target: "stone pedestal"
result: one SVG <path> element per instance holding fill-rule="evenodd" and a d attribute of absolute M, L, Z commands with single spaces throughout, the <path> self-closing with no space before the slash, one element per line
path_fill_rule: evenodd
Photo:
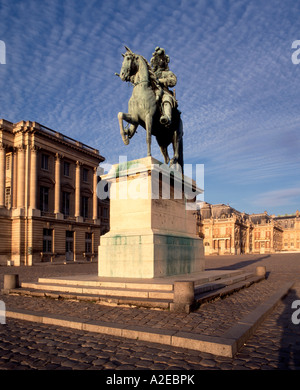
<path fill-rule="evenodd" d="M 194 215 L 193 208 L 196 196 L 201 191 L 192 180 L 184 177 L 181 173 L 175 172 L 157 160 L 151 157 L 145 158 L 115 165 L 107 175 L 101 176 L 102 182 L 108 182 L 110 187 L 110 231 L 100 238 L 98 265 L 98 275 L 106 277 L 150 278 L 191 273 L 201 271 L 205 269 L 203 246 L 203 241 L 197 235 L 196 219 Z"/>

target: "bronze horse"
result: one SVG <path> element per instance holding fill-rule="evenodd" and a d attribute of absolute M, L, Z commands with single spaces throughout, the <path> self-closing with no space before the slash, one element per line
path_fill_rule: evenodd
<path fill-rule="evenodd" d="M 130 82 L 134 85 L 132 95 L 128 103 L 128 113 L 118 112 L 118 118 L 120 127 L 120 131 L 124 144 L 128 145 L 130 140 L 135 133 L 138 126 L 141 125 L 146 131 L 147 151 L 147 155 L 151 157 L 151 137 L 153 134 L 156 138 L 166 164 L 170 162 L 170 166 L 180 166 L 181 172 L 183 169 L 183 126 L 180 114 L 177 108 L 173 108 L 172 118 L 172 123 L 168 126 L 162 125 L 159 120 L 160 116 L 160 102 L 157 100 L 156 93 L 159 87 L 155 75 L 146 59 L 140 55 L 133 53 L 130 49 L 125 46 L 126 53 L 122 54 L 124 58 L 119 76 L 122 81 Z M 168 145 L 173 144 L 174 157 L 170 160 L 168 153 Z M 123 120 L 130 124 L 129 128 L 124 129 Z"/>

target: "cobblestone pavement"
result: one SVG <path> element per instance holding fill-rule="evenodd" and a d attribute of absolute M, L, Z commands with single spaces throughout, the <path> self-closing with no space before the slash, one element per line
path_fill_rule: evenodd
<path fill-rule="evenodd" d="M 201 306 L 197 311 L 189 314 L 177 314 L 164 311 L 124 307 L 116 307 L 101 305 L 89 302 L 82 302 L 44 298 L 0 295 L 0 299 L 4 301 L 8 309 L 23 308 L 28 310 L 70 315 L 81 318 L 97 319 L 103 321 L 167 329 L 179 329 L 195 333 L 218 336 L 274 293 L 281 284 L 287 281 L 294 281 L 295 285 L 288 295 L 278 305 L 234 358 L 219 357 L 211 354 L 146 342 L 125 339 L 76 330 L 7 318 L 7 325 L 0 325 L 0 369 L 43 369 L 68 370 L 72 369 L 105 370 L 109 369 L 190 370 L 212 369 L 216 370 L 283 369 L 300 369 L 300 325 L 294 325 L 290 319 L 294 311 L 291 307 L 292 302 L 300 299 L 300 254 L 256 255 L 206 257 L 206 269 L 237 269 L 254 270 L 257 265 L 265 265 L 268 273 L 267 279 L 229 296 Z M 66 275 L 92 272 L 97 273 L 97 264 L 73 264 L 71 265 L 40 265 L 32 267 L 0 267 L 0 274 L 18 273 L 21 281 L 36 281 L 38 277 Z M 2 286 L 3 278 L 0 278 L 0 289 Z"/>

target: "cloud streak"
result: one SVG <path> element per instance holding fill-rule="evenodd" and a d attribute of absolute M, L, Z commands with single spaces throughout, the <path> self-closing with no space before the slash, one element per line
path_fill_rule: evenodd
<path fill-rule="evenodd" d="M 294 205 L 292 206 L 299 207 L 300 191 L 300 187 L 294 187 L 296 188 L 276 189 L 278 190 L 269 191 L 259 194 L 257 198 L 252 202 L 256 205 L 261 206 L 268 205 L 268 207 L 274 207 L 283 206 L 288 203 Z"/>

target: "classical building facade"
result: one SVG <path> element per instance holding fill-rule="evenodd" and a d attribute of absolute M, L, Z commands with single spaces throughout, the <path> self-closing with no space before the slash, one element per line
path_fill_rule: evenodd
<path fill-rule="evenodd" d="M 198 220 L 199 234 L 204 240 L 204 249 L 206 255 L 219 254 L 235 254 L 250 253 L 252 249 L 252 227 L 247 215 L 236 210 L 229 205 L 219 204 L 214 205 L 204 202 L 201 203 L 198 213 Z"/>
<path fill-rule="evenodd" d="M 266 212 L 261 214 L 251 214 L 249 217 L 251 221 L 253 228 L 253 240 L 252 253 L 271 253 L 278 252 L 282 250 L 282 237 L 283 231 L 279 223 L 271 216 L 269 216 Z"/>
<path fill-rule="evenodd" d="M 205 255 L 243 254 L 252 253 L 256 254 L 273 253 L 284 251 L 300 251 L 300 221 L 299 210 L 295 215 L 283 216 L 271 216 L 266 212 L 259 214 L 248 214 L 240 212 L 228 205 L 220 204 L 210 204 L 205 202 L 201 202 L 197 214 L 198 228 L 199 234 L 204 240 Z"/>
<path fill-rule="evenodd" d="M 98 169 L 99 165 L 104 159 L 97 150 L 81 143 L 56 131 L 50 129 L 35 122 L 25 121 L 14 123 L 1 119 L 0 125 L 0 264 L 5 264 L 9 261 L 16 265 L 31 265 L 38 262 L 49 261 L 68 261 L 89 260 L 97 256 L 100 234 L 109 230 L 109 203 L 105 201 L 100 202 L 97 196 Z"/>
<path fill-rule="evenodd" d="M 295 214 L 291 215 L 277 216 L 273 218 L 278 222 L 281 227 L 283 231 L 282 246 L 282 251 L 300 251 L 300 214 L 298 209 Z"/>

